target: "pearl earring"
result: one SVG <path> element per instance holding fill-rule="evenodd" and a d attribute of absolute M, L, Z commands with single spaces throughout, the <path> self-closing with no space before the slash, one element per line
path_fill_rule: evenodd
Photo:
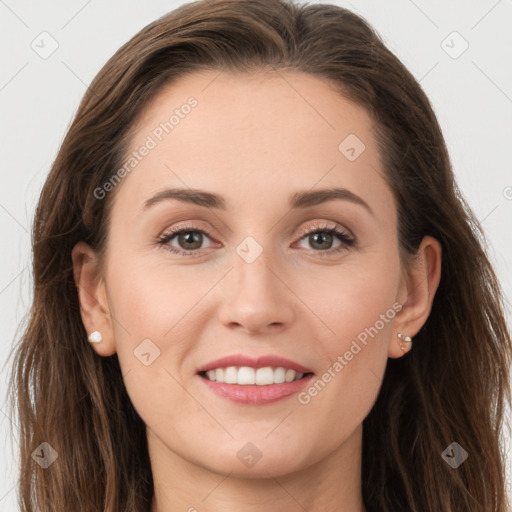
<path fill-rule="evenodd" d="M 88 335 L 88 341 L 91 343 L 99 343 L 102 341 L 102 337 L 100 332 L 98 331 L 94 331 Z"/>
<path fill-rule="evenodd" d="M 412 347 L 412 338 L 408 336 L 398 333 L 397 335 L 401 340 L 398 342 L 400 347 L 404 353 L 409 351 Z"/>

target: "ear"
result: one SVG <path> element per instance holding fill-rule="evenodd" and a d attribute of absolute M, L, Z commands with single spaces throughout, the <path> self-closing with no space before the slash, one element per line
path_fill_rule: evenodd
<path fill-rule="evenodd" d="M 415 256 L 403 273 L 397 300 L 402 305 L 402 309 L 395 317 L 395 330 L 388 346 L 388 357 L 393 358 L 401 357 L 407 350 L 402 350 L 400 342 L 402 341 L 397 335 L 398 333 L 413 338 L 420 330 L 426 321 L 431 311 L 433 300 L 439 284 L 441 275 L 441 246 L 438 240 L 430 236 L 425 236 L 422 241 Z"/>
<path fill-rule="evenodd" d="M 98 330 L 101 334 L 103 340 L 99 343 L 91 343 L 95 351 L 102 356 L 110 356 L 116 352 L 113 337 L 113 331 L 112 318 L 110 314 L 105 283 L 102 276 L 98 257 L 94 250 L 87 244 L 81 241 L 76 244 L 72 251 L 72 257 L 74 272 L 74 278 L 78 293 L 82 320 L 87 334 Z"/>

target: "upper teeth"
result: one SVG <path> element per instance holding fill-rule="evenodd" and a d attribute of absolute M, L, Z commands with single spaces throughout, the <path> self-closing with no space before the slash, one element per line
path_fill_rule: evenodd
<path fill-rule="evenodd" d="M 299 373 L 294 370 L 281 367 L 274 368 L 270 367 L 265 367 L 256 369 L 251 367 L 241 367 L 229 366 L 231 367 L 213 369 L 206 372 L 206 375 L 209 380 L 224 383 L 244 385 L 267 385 L 276 384 L 298 380 L 303 377 L 303 373 Z"/>

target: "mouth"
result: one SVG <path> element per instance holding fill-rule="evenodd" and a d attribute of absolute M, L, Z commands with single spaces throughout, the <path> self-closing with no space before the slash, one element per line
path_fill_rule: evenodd
<path fill-rule="evenodd" d="M 197 373 L 201 380 L 211 392 L 234 403 L 249 405 L 265 405 L 294 395 L 304 388 L 314 375 L 311 370 L 290 360 L 274 356 L 264 356 L 254 359 L 239 355 L 220 359 L 200 368 Z"/>

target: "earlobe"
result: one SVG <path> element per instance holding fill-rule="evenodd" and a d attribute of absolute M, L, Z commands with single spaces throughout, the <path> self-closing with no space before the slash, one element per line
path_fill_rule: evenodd
<path fill-rule="evenodd" d="M 74 278 L 77 290 L 82 321 L 87 334 L 87 338 L 97 353 L 103 356 L 109 356 L 115 353 L 112 324 L 108 306 L 105 284 L 101 274 L 99 260 L 94 250 L 87 244 L 81 241 L 76 244 L 71 252 L 74 274 Z M 91 333 L 100 333 L 94 334 L 91 341 Z M 101 336 L 101 342 L 97 341 Z"/>
<path fill-rule="evenodd" d="M 425 236 L 422 241 L 414 258 L 404 273 L 404 278 L 400 287 L 399 296 L 406 296 L 400 312 L 396 316 L 395 333 L 390 341 L 388 348 L 388 357 L 393 358 L 401 357 L 412 348 L 412 339 L 419 331 L 427 320 L 431 310 L 435 294 L 438 288 L 441 276 L 441 246 L 438 240 L 430 236 Z"/>

